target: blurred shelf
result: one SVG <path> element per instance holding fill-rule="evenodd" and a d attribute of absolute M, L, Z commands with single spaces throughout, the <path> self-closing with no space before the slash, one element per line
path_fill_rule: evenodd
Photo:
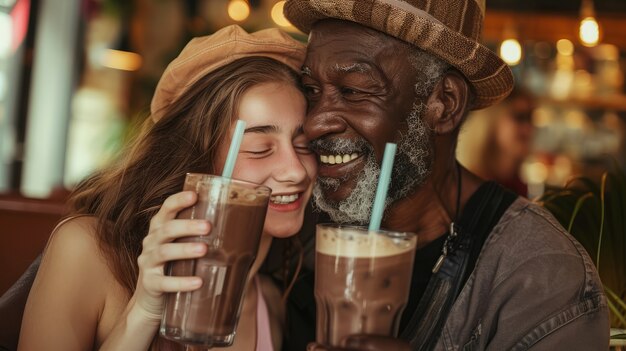
<path fill-rule="evenodd" d="M 511 26 L 517 30 L 518 39 L 523 40 L 543 41 L 555 43 L 560 39 L 568 39 L 575 43 L 579 43 L 578 34 L 580 19 L 577 15 L 551 14 L 532 12 L 520 12 L 497 10 L 491 10 L 487 7 L 483 29 L 483 40 L 487 42 L 498 42 L 504 40 Z M 596 15 L 601 28 L 601 35 L 600 42 L 612 44 L 618 46 L 622 51 L 626 50 L 626 15 L 622 13 L 605 14 Z"/>
<path fill-rule="evenodd" d="M 591 109 L 608 110 L 618 112 L 626 112 L 626 95 L 618 94 L 614 94 L 612 95 L 608 95 L 584 97 L 571 96 L 565 99 L 558 99 L 550 97 L 542 97 L 539 99 L 541 103 L 563 106 L 575 106 L 587 109 Z"/>
<path fill-rule="evenodd" d="M 0 265 L 3 269 L 0 279 L 0 295 L 4 293 L 20 276 L 32 262 L 42 251 L 45 246 L 51 232 L 58 222 L 66 212 L 65 197 L 59 197 L 47 199 L 36 199 L 26 198 L 18 194 L 0 194 Z"/>

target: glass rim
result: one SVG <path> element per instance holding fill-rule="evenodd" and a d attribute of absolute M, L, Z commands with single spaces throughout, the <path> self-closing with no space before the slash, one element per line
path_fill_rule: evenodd
<path fill-rule="evenodd" d="M 256 190 L 266 191 L 271 195 L 272 189 L 265 185 L 249 181 L 239 179 L 231 178 L 227 178 L 220 175 L 209 174 L 207 173 L 187 172 L 185 175 L 185 181 L 190 176 L 198 177 L 204 179 L 215 179 L 220 181 L 220 183 L 225 185 L 232 184 L 247 187 L 252 187 Z"/>
<path fill-rule="evenodd" d="M 396 231 L 382 228 L 374 231 L 370 231 L 368 227 L 363 225 L 344 224 L 329 222 L 317 223 L 315 228 L 320 227 L 340 229 L 342 228 L 351 229 L 361 233 L 358 234 L 367 235 L 371 232 L 384 235 L 394 239 L 410 239 L 414 237 L 416 238 L 417 234 L 413 232 L 408 232 Z"/>

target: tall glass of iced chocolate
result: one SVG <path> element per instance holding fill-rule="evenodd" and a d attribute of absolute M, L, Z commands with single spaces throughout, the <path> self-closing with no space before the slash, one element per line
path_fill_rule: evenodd
<path fill-rule="evenodd" d="M 197 203 L 179 214 L 178 218 L 193 219 L 206 219 L 212 222 L 212 229 L 209 235 L 188 237 L 178 241 L 202 241 L 208 244 L 208 252 L 202 258 L 170 262 L 165 273 L 172 276 L 200 276 L 203 280 L 203 285 L 196 291 L 167 294 L 164 314 L 161 323 L 160 333 L 165 337 L 182 343 L 201 345 L 208 347 L 232 345 L 241 307 L 243 294 L 249 271 L 257 253 L 267 210 L 271 189 L 261 185 L 210 175 L 189 173 L 185 179 L 184 190 L 192 190 L 198 193 Z"/>
<path fill-rule="evenodd" d="M 315 295 L 317 306 L 317 342 L 329 346 L 346 346 L 342 343 L 346 337 L 353 334 L 369 334 L 391 336 L 397 336 L 400 318 L 408 299 L 417 238 L 414 234 L 381 230 L 369 232 L 366 227 L 346 226 L 331 224 L 318 224 L 316 232 Z"/>

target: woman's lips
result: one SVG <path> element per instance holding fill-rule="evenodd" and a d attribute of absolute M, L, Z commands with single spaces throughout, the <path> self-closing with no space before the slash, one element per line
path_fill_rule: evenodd
<path fill-rule="evenodd" d="M 268 208 L 275 211 L 282 212 L 287 212 L 294 211 L 300 209 L 303 203 L 303 192 L 297 194 L 298 196 L 296 200 L 292 202 L 286 203 L 279 203 L 272 201 L 269 202 L 269 204 Z"/>

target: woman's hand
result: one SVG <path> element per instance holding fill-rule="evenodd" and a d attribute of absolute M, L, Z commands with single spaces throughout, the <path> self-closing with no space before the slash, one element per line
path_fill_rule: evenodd
<path fill-rule="evenodd" d="M 136 290 L 131 300 L 132 306 L 141 317 L 157 325 L 160 321 L 164 306 L 164 293 L 195 290 L 201 286 L 202 280 L 198 277 L 176 277 L 166 276 L 164 272 L 165 265 L 168 261 L 197 258 L 203 256 L 207 250 L 206 244 L 198 242 L 174 243 L 175 239 L 187 236 L 208 234 L 210 230 L 210 223 L 204 220 L 176 219 L 177 214 L 182 210 L 193 205 L 196 201 L 197 195 L 189 190 L 169 196 L 165 201 L 159 211 L 151 220 L 148 235 L 144 238 L 142 253 L 138 258 L 139 272 Z"/>

